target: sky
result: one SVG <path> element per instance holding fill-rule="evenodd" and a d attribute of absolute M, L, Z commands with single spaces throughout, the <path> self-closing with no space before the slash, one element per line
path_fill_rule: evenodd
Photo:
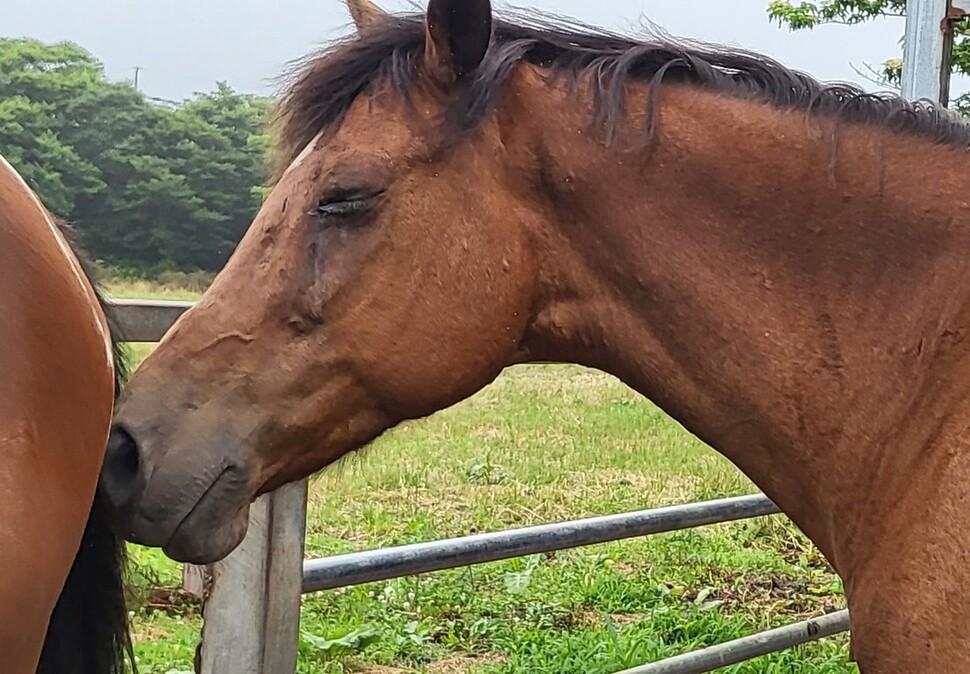
<path fill-rule="evenodd" d="M 29 0 L 8 3 L 0 23 L 0 35 L 7 37 L 33 37 L 48 42 L 66 40 L 76 42 L 102 60 L 111 79 L 132 79 L 138 66 L 139 87 L 149 96 L 176 101 L 213 88 L 218 81 L 226 81 L 239 92 L 273 94 L 288 63 L 349 32 L 350 20 L 342 0 Z M 824 80 L 849 80 L 872 90 L 877 88 L 855 71 L 899 55 L 903 21 L 893 18 L 853 27 L 828 26 L 808 32 L 792 33 L 768 21 L 765 0 L 514 0 L 512 7 L 526 7 L 580 19 L 595 25 L 636 33 L 646 19 L 672 35 L 734 45 L 761 52 Z M 378 0 L 384 9 L 400 11 L 414 8 L 410 0 Z M 954 94 L 963 89 L 954 82 Z"/>

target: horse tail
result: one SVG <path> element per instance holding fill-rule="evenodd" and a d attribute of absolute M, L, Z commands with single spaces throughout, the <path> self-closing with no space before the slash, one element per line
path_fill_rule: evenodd
<path fill-rule="evenodd" d="M 124 572 L 126 565 L 124 542 L 114 534 L 108 523 L 108 512 L 102 496 L 96 494 L 79 550 L 50 620 L 38 669 L 38 674 L 122 674 L 135 671 L 135 661 L 129 631 L 129 622 L 125 598 Z"/>

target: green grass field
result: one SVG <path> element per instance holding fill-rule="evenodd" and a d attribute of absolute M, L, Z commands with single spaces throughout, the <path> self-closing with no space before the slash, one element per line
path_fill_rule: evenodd
<path fill-rule="evenodd" d="M 304 596 L 299 673 L 362 673 L 605 674 L 845 606 L 839 581 L 808 541 L 784 518 L 759 519 Z M 308 555 L 318 556 L 754 492 L 755 488 L 734 467 L 613 377 L 576 367 L 530 366 L 511 369 L 481 394 L 431 418 L 394 429 L 367 450 L 319 476 L 312 484 L 307 543 Z M 136 650 L 142 673 L 157 674 L 189 673 L 200 626 L 196 604 L 180 593 L 180 569 L 155 551 L 133 548 L 138 595 L 135 607 Z M 733 674 L 857 673 L 847 659 L 847 638 L 841 636 L 723 670 Z M 160 297 L 155 287 L 113 288 L 113 295 Z M 142 358 L 151 347 L 133 344 L 134 357 Z M 191 297 L 168 287 L 161 297 Z"/>

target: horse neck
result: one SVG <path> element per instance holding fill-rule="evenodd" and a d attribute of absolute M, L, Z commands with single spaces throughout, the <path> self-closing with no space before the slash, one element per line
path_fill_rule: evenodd
<path fill-rule="evenodd" d="M 658 137 L 648 149 L 633 153 L 610 149 L 582 130 L 588 113 L 554 92 L 527 102 L 535 119 L 532 144 L 540 166 L 539 188 L 550 225 L 535 238 L 542 271 L 534 322 L 524 345 L 525 358 L 575 361 L 613 373 L 647 396 L 742 469 L 818 544 L 848 582 L 882 542 L 881 536 L 940 492 L 940 469 L 954 448 L 941 429 L 969 421 L 963 405 L 970 381 L 963 337 L 970 295 L 968 205 L 960 196 L 960 180 L 969 168 L 965 153 L 874 127 L 843 125 L 834 136 L 831 123 L 674 85 L 663 90 Z M 970 466 L 951 461 L 945 473 L 962 491 Z M 634 114 L 625 140 L 634 140 L 639 121 Z"/>

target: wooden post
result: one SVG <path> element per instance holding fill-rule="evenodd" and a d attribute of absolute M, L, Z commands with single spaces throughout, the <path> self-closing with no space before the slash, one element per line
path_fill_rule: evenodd
<path fill-rule="evenodd" d="M 257 500 L 251 507 L 249 531 L 243 543 L 224 560 L 205 568 L 200 579 L 198 569 L 187 568 L 185 575 L 187 590 L 202 589 L 204 598 L 202 641 L 196 669 L 202 674 L 295 674 L 297 659 L 306 515 L 307 481 L 282 488 Z"/>

